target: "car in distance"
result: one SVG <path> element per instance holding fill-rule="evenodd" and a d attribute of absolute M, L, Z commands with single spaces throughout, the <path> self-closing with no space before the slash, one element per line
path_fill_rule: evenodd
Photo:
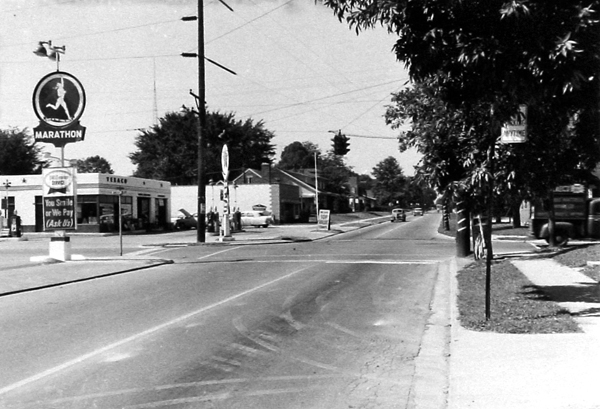
<path fill-rule="evenodd" d="M 188 230 L 193 228 L 196 229 L 197 227 L 197 213 L 191 214 L 184 209 L 179 209 L 180 215 L 175 221 L 174 228 L 177 230 Z"/>
<path fill-rule="evenodd" d="M 405 213 L 404 209 L 398 208 L 392 210 L 391 221 L 392 222 L 398 221 L 402 221 L 402 222 L 406 221 L 406 211 Z"/>
<path fill-rule="evenodd" d="M 413 216 L 423 216 L 423 209 L 421 208 L 414 208 L 413 211 Z"/>
<path fill-rule="evenodd" d="M 267 228 L 272 222 L 271 216 L 262 211 L 257 211 L 251 210 L 253 211 L 245 211 L 241 212 L 241 223 L 242 227 L 247 226 L 262 227 Z"/>

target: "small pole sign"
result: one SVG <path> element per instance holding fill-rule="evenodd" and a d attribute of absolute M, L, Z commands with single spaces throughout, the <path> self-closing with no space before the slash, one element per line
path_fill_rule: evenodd
<path fill-rule="evenodd" d="M 525 143 L 527 140 L 527 106 L 522 104 L 519 108 L 519 113 L 512 118 L 509 122 L 502 127 L 501 132 L 501 143 Z"/>
<path fill-rule="evenodd" d="M 76 228 L 76 168 L 47 168 L 43 170 L 43 205 L 44 227 L 44 231 L 73 230 Z"/>
<path fill-rule="evenodd" d="M 227 183 L 229 174 L 229 157 L 228 146 L 224 143 L 222 150 L 221 156 L 222 174 L 224 182 Z"/>
<path fill-rule="evenodd" d="M 326 209 L 320 209 L 318 215 L 318 229 L 321 229 L 330 230 L 330 210 Z"/>

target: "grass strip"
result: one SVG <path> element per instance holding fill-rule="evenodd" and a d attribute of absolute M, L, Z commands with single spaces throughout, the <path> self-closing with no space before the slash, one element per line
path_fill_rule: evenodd
<path fill-rule="evenodd" d="M 545 334 L 582 332 L 568 311 L 562 308 L 556 303 L 550 300 L 536 287 L 508 260 L 493 263 L 492 270 L 490 320 L 485 319 L 485 261 L 474 262 L 457 273 L 458 287 L 458 301 L 459 319 L 463 327 L 471 330 L 518 334 Z"/>

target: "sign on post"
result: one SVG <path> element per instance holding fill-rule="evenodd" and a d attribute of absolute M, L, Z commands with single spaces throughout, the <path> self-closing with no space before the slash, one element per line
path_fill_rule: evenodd
<path fill-rule="evenodd" d="M 525 143 L 527 140 L 527 106 L 522 104 L 519 108 L 519 114 L 514 116 L 508 123 L 502 126 L 501 133 L 501 143 Z"/>
<path fill-rule="evenodd" d="M 80 82 L 73 76 L 65 72 L 55 72 L 47 75 L 39 81 L 34 90 L 33 103 L 34 112 L 41 122 L 34 130 L 34 141 L 51 143 L 58 147 L 63 147 L 68 143 L 84 140 L 86 128 L 80 125 L 79 120 L 85 108 L 86 101 L 85 92 Z"/>
<path fill-rule="evenodd" d="M 320 211 L 319 209 L 318 220 L 318 229 L 321 229 L 330 230 L 330 210 L 325 209 L 321 209 Z"/>
<path fill-rule="evenodd" d="M 67 230 L 74 230 L 76 227 L 76 168 L 47 168 L 43 170 L 43 207 L 44 231 Z"/>
<path fill-rule="evenodd" d="M 222 150 L 221 158 L 222 172 L 224 182 L 227 183 L 228 178 L 229 174 L 229 155 L 228 148 L 226 144 L 224 144 Z"/>

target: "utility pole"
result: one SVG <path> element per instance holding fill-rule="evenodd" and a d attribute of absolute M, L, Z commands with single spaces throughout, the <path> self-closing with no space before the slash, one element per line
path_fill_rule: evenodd
<path fill-rule="evenodd" d="M 197 224 L 197 242 L 201 243 L 205 242 L 206 224 L 206 198 L 205 190 L 206 186 L 205 157 L 206 145 L 205 138 L 203 134 L 206 122 L 205 83 L 205 59 L 217 66 L 235 75 L 238 75 L 233 71 L 216 62 L 205 57 L 204 32 L 204 19 L 203 0 L 198 0 L 197 6 L 198 10 L 198 17 L 183 17 L 182 21 L 190 21 L 197 20 L 198 24 L 198 53 L 182 53 L 182 57 L 194 57 L 198 59 L 198 79 L 199 87 L 197 96 L 190 91 L 190 92 L 196 99 L 198 114 L 197 137 L 198 141 L 197 178 L 198 185 L 197 202 L 198 215 Z M 231 11 L 234 11 L 222 0 L 218 0 Z"/>
<path fill-rule="evenodd" d="M 197 222 L 197 243 L 205 243 L 206 224 L 205 185 L 204 155 L 205 151 L 205 141 L 203 135 L 204 126 L 206 122 L 205 83 L 205 69 L 204 26 L 203 0 L 198 0 L 198 55 L 197 59 L 198 63 L 198 81 L 199 85 L 198 94 L 198 111 L 199 115 L 197 128 L 198 148 L 197 154 L 198 158 L 197 162 L 198 194 L 197 211 L 198 215 Z"/>

